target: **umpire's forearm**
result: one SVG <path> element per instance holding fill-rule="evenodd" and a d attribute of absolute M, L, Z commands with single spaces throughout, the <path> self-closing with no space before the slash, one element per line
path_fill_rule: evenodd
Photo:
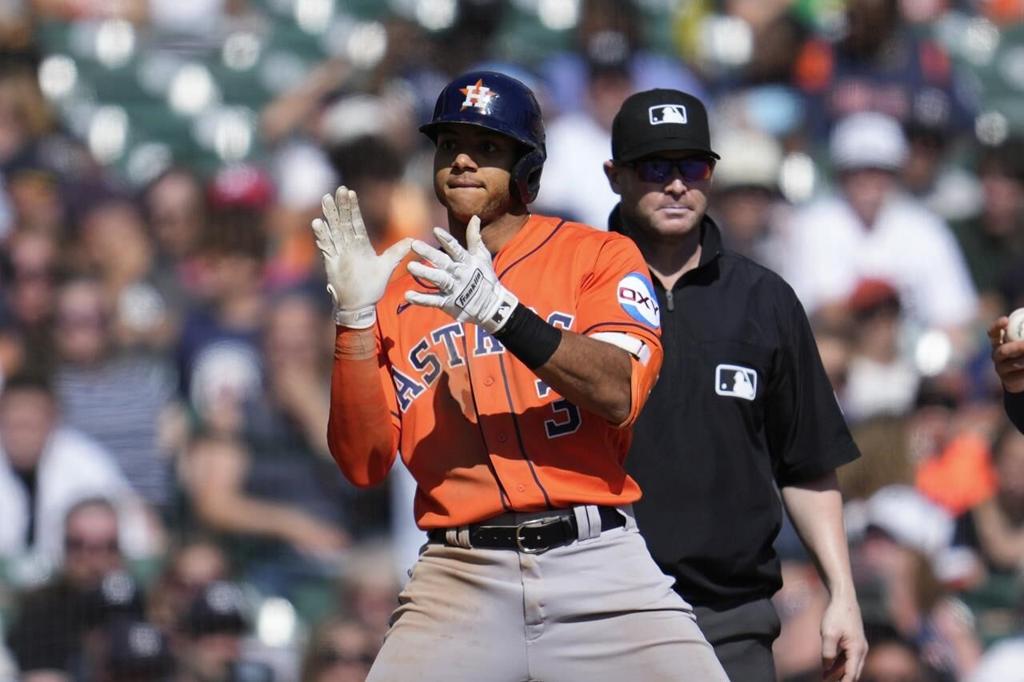
<path fill-rule="evenodd" d="M 397 453 L 386 395 L 382 385 L 374 331 L 350 329 L 338 327 L 332 376 L 330 412 L 328 422 L 328 443 L 332 456 L 346 477 L 356 486 L 367 487 L 384 481 Z"/>
<path fill-rule="evenodd" d="M 834 596 L 841 594 L 853 594 L 854 590 L 850 566 L 848 546 L 843 517 L 842 498 L 834 471 L 816 479 L 783 487 L 781 491 L 783 502 L 803 543 L 814 560 L 830 593 Z"/>

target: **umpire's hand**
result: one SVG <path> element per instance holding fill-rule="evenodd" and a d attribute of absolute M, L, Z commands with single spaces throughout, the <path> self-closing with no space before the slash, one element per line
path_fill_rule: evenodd
<path fill-rule="evenodd" d="M 821 625 L 822 647 L 823 679 L 829 682 L 856 682 L 860 677 L 868 649 L 860 611 L 855 595 L 833 594 L 823 616 Z"/>

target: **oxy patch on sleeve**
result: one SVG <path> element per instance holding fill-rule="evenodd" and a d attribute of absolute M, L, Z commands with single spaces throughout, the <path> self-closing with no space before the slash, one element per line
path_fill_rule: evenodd
<path fill-rule="evenodd" d="M 660 308 L 650 280 L 645 274 L 633 271 L 622 278 L 617 285 L 617 296 L 619 304 L 628 315 L 639 322 L 656 329 L 660 327 Z"/>

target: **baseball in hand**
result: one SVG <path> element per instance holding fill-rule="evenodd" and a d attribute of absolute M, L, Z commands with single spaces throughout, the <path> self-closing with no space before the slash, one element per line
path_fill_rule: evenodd
<path fill-rule="evenodd" d="M 1018 308 L 1009 314 L 1009 321 L 1006 333 L 1006 341 L 1019 341 L 1024 340 L 1024 308 Z"/>

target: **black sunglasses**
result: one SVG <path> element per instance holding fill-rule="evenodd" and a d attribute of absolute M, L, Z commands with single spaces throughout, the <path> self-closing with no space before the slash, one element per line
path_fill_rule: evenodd
<path fill-rule="evenodd" d="M 658 158 L 639 160 L 630 164 L 636 171 L 638 176 L 643 182 L 667 183 L 672 177 L 673 169 L 677 169 L 683 181 L 688 184 L 706 181 L 710 179 L 716 162 L 710 158 L 694 157 L 680 159 L 664 159 Z"/>

